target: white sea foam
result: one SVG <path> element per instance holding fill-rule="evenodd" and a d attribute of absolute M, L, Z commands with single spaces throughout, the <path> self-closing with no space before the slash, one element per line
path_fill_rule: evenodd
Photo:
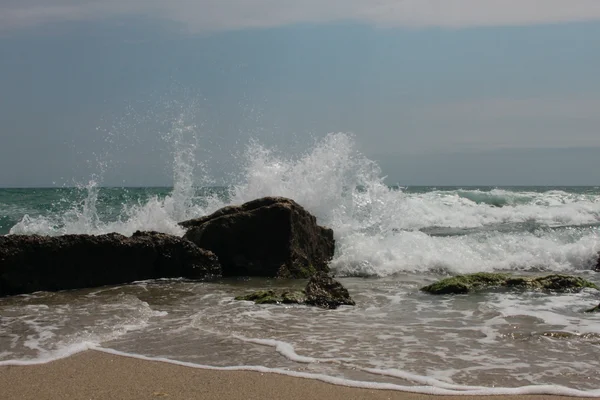
<path fill-rule="evenodd" d="M 328 362 L 332 360 L 318 359 L 318 358 L 302 356 L 297 354 L 292 344 L 285 342 L 277 340 L 271 339 L 265 339 L 247 338 L 239 335 L 235 335 L 234 337 L 245 342 L 250 343 L 258 344 L 260 345 L 274 347 L 276 351 L 288 359 L 295 362 L 304 363 Z"/>
<path fill-rule="evenodd" d="M 563 238 L 560 232 L 549 232 L 542 235 L 524 232 L 507 234 L 494 232 L 455 237 L 432 237 L 419 231 L 405 231 L 385 236 L 379 235 L 369 235 L 358 232 L 338 240 L 338 253 L 332 264 L 340 275 L 369 275 L 384 276 L 405 271 L 434 271 L 439 270 L 457 273 L 465 273 L 500 270 L 531 270 L 566 271 L 591 267 L 591 263 L 600 248 L 600 235 L 595 231 L 591 231 L 578 239 L 573 237 Z"/>
<path fill-rule="evenodd" d="M 35 360 L 53 359 L 56 355 L 73 348 L 78 348 L 82 344 L 99 344 L 116 339 L 134 331 L 147 327 L 151 318 L 167 316 L 166 312 L 153 310 L 144 302 L 134 297 L 116 294 L 108 301 L 90 304 L 85 301 L 80 301 L 53 305 L 52 309 L 43 304 L 7 307 L 2 308 L 4 314 L 0 328 L 0 337 L 10 337 L 10 352 L 4 358 L 10 357 L 11 354 L 20 354 L 22 358 Z"/>
<path fill-rule="evenodd" d="M 352 386 L 452 394 L 485 394 L 504 393 L 488 388 L 553 383 L 579 388 L 580 392 L 570 392 L 561 386 L 540 386 L 521 388 L 526 393 L 588 393 L 582 389 L 594 389 L 593 381 L 587 382 L 588 372 L 598 367 L 594 351 L 597 339 L 582 336 L 598 330 L 598 316 L 581 314 L 582 310 L 597 303 L 597 293 L 591 290 L 575 294 L 550 295 L 539 293 L 493 293 L 483 296 L 429 296 L 416 291 L 424 278 L 414 273 L 399 277 L 376 279 L 342 279 L 359 305 L 335 312 L 305 307 L 257 306 L 248 302 L 233 302 L 231 295 L 241 290 L 239 284 L 195 284 L 183 281 L 138 284 L 76 293 L 40 294 L 24 296 L 21 303 L 2 298 L 2 343 L 11 343 L 6 332 L 18 333 L 19 349 L 8 345 L 9 353 L 2 357 L 17 359 L 26 364 L 49 361 L 82 350 L 108 347 L 121 352 L 156 357 L 163 361 L 179 360 L 189 362 L 189 366 L 242 366 L 224 369 L 246 369 L 273 372 L 284 370 L 289 374 L 319 379 Z M 574 336 L 566 341 L 542 336 L 545 331 L 573 332 Z M 35 322 L 21 329 L 10 318 L 23 318 Z M 29 349 L 22 345 L 22 340 L 33 340 Z M 47 330 L 55 335 L 45 337 Z"/>
<path fill-rule="evenodd" d="M 39 365 L 66 358 L 78 353 L 89 350 L 94 350 L 98 348 L 98 344 L 91 342 L 80 342 L 70 346 L 61 348 L 51 352 L 47 352 L 40 356 L 33 359 L 0 360 L 0 366 L 18 366 Z"/>

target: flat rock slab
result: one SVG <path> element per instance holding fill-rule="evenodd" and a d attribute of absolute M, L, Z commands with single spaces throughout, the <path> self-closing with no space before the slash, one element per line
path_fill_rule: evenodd
<path fill-rule="evenodd" d="M 32 235 L 16 235 L 0 236 L 0 296 L 12 295 L 40 291 L 51 291 L 127 283 L 138 280 L 179 277 L 202 279 L 222 274 L 217 257 L 212 253 L 202 249 L 185 239 L 170 235 L 152 232 L 137 232 L 130 237 L 114 233 L 103 235 L 67 235 L 55 237 Z"/>
<path fill-rule="evenodd" d="M 188 230 L 184 237 L 202 248 L 208 249 L 216 254 L 222 266 L 224 276 L 252 276 L 290 278 L 307 278 L 318 271 L 329 272 L 328 262 L 333 258 L 335 244 L 332 230 L 317 225 L 315 217 L 291 199 L 279 197 L 266 197 L 249 202 L 242 205 L 225 207 L 208 216 L 183 222 L 179 224 Z"/>

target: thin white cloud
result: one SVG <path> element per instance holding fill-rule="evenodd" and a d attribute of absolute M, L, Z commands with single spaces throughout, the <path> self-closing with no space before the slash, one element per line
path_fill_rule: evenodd
<path fill-rule="evenodd" d="M 275 27 L 296 23 L 317 23 L 343 21 L 354 21 L 388 27 L 430 27 L 457 28 L 490 26 L 525 25 L 600 20 L 600 0 L 170 0 L 0 0 L 0 29 L 24 28 L 43 24 L 70 21 L 87 21 L 119 16 L 143 16 L 177 22 L 190 31 L 195 32 Z"/>
<path fill-rule="evenodd" d="M 577 98 L 562 97 L 558 98 L 535 97 L 533 98 L 512 99 L 506 98 L 478 99 L 474 101 L 467 101 L 433 105 L 425 107 L 415 114 L 426 119 L 432 118 L 446 120 L 457 120 L 486 121 L 491 122 L 495 120 L 520 119 L 552 120 L 559 119 L 600 122 L 600 98 Z"/>

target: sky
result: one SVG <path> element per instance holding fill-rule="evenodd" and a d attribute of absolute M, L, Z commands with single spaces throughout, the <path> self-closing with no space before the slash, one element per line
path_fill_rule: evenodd
<path fill-rule="evenodd" d="M 95 178 L 110 186 L 171 185 L 178 128 L 186 132 L 182 141 L 195 145 L 198 168 L 207 172 L 196 176 L 197 183 L 225 184 L 240 166 L 239 155 L 251 140 L 285 154 L 300 154 L 329 132 L 347 132 L 354 137 L 357 150 L 379 164 L 388 184 L 420 185 L 600 185 L 600 0 L 171 0 L 0 0 L 0 187 L 71 186 Z"/>

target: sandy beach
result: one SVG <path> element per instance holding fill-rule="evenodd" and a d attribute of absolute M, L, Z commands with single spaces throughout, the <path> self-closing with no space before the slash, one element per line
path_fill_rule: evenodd
<path fill-rule="evenodd" d="M 73 356 L 46 364 L 30 366 L 0 366 L 0 399 L 33 399 L 37 400 L 72 399 L 173 399 L 243 399 L 247 400 L 284 399 L 326 399 L 330 400 L 365 399 L 429 400 L 462 399 L 478 400 L 487 399 L 566 400 L 575 398 L 569 397 L 540 395 L 522 396 L 438 396 L 393 391 L 360 389 L 334 385 L 314 380 L 267 373 L 240 371 L 221 371 L 200 369 L 153 361 L 147 361 L 95 351 L 87 351 Z"/>

